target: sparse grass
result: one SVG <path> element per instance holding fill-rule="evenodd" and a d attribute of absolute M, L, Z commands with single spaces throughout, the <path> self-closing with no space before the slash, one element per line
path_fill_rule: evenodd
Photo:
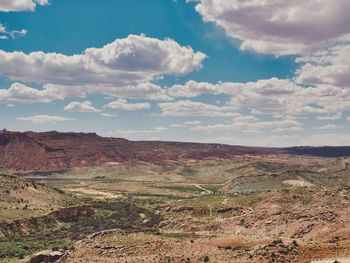
<path fill-rule="evenodd" d="M 125 235 L 112 236 L 108 236 L 102 237 L 103 240 L 109 244 L 117 245 L 130 246 L 134 246 L 159 240 L 160 238 L 159 236 L 148 233 L 135 233 L 131 234 Z"/>
<path fill-rule="evenodd" d="M 128 195 L 135 197 L 153 198 L 161 198 L 165 199 L 170 200 L 178 199 L 178 197 L 174 195 L 157 194 L 149 193 L 133 193 Z"/>
<path fill-rule="evenodd" d="M 250 207 L 254 209 L 258 203 L 262 200 L 261 194 L 255 194 L 240 196 L 236 196 L 220 194 L 213 194 L 209 195 L 203 195 L 190 198 L 182 200 L 179 202 L 183 205 L 201 206 L 205 205 L 213 209 L 217 208 L 233 206 L 239 206 L 237 205 Z"/>
<path fill-rule="evenodd" d="M 29 238 L 27 239 L 21 238 L 11 241 L 4 241 L 0 242 L 0 259 L 4 260 L 8 260 L 16 258 L 22 259 L 27 255 L 39 250 L 44 249 L 49 249 L 55 247 L 63 248 L 70 242 L 63 238 L 57 237 L 56 238 L 54 234 L 49 236 L 44 236 L 36 238 Z"/>
<path fill-rule="evenodd" d="M 0 263 L 19 263 L 17 262 L 21 259 L 17 258 L 5 258 L 1 259 L 0 257 Z"/>
<path fill-rule="evenodd" d="M 1 211 L 0 220 L 12 220 L 16 219 L 29 218 L 29 217 L 41 215 L 49 211 L 50 210 L 32 209 L 24 209 L 0 208 Z"/>
<path fill-rule="evenodd" d="M 164 189 L 174 190 L 176 191 L 190 193 L 198 193 L 199 191 L 199 189 L 195 187 L 190 185 L 188 186 L 180 186 L 172 185 L 168 185 L 166 186 L 157 186 L 157 188 Z"/>

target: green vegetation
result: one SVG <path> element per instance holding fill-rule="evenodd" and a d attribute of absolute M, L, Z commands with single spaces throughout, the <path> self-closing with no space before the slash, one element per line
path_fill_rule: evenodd
<path fill-rule="evenodd" d="M 152 212 L 146 209 L 138 207 L 127 201 L 120 201 L 118 202 L 94 202 L 91 205 L 96 211 L 94 216 L 85 216 L 79 217 L 77 221 L 66 223 L 51 221 L 41 225 L 35 224 L 30 225 L 30 229 L 21 234 L 20 229 L 13 229 L 14 232 L 0 242 L 0 259 L 11 258 L 21 258 L 36 251 L 53 248 L 57 249 L 70 247 L 74 241 L 80 240 L 93 233 L 108 229 L 118 228 L 130 231 L 145 231 L 150 230 L 162 219 Z"/>
<path fill-rule="evenodd" d="M 168 186 L 158 186 L 158 188 L 163 189 L 168 189 L 177 191 L 182 192 L 197 193 L 201 191 L 199 189 L 195 187 L 190 185 L 188 186 L 167 185 Z"/>
<path fill-rule="evenodd" d="M 2 262 L 6 262 L 4 259 L 10 260 L 15 258 L 22 259 L 27 255 L 44 248 L 47 249 L 57 247 L 55 248 L 59 248 L 66 249 L 70 243 L 67 239 L 66 241 L 62 236 L 55 237 L 55 236 L 52 232 L 52 235 L 46 235 L 42 237 L 32 238 L 20 238 L 10 241 L 4 241 L 0 242 L 0 260 L 3 260 Z"/>

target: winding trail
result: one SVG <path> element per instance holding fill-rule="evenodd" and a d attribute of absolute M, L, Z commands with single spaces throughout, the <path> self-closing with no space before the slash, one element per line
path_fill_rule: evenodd
<path fill-rule="evenodd" d="M 206 194 L 211 194 L 214 192 L 210 190 L 205 188 L 198 184 L 195 184 L 194 186 L 199 189 L 203 191 L 204 192 L 206 192 Z"/>
<path fill-rule="evenodd" d="M 178 159 L 180 159 L 189 154 L 189 153 L 186 152 L 181 154 L 178 156 Z"/>

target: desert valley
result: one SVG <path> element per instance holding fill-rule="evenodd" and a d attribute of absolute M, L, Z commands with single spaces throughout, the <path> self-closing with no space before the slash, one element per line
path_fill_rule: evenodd
<path fill-rule="evenodd" d="M 42 133 L 25 132 L 6 132 L 0 134 L 0 164 L 1 168 L 0 195 L 0 262 L 240 262 L 332 262 L 344 260 L 350 256 L 350 147 L 333 147 L 263 148 L 208 144 L 150 141 L 135 142 L 116 138 L 103 138 L 95 134 L 50 132 Z"/>
<path fill-rule="evenodd" d="M 350 263 L 350 0 L 53 0 L 0 0 L 0 263 Z"/>

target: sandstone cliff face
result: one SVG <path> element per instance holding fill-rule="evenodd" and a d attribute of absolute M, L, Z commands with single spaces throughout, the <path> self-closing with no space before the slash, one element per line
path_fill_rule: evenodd
<path fill-rule="evenodd" d="M 60 133 L 56 132 L 36 133 L 28 132 L 24 133 L 10 132 L 0 133 L 0 166 L 5 169 L 26 170 L 42 171 L 47 170 L 63 170 L 75 167 L 100 165 L 100 164 L 111 161 L 117 162 L 127 161 L 133 157 L 127 148 L 128 142 L 122 139 L 117 139 L 101 138 L 95 134 L 79 133 Z"/>
<path fill-rule="evenodd" d="M 107 138 L 101 137 L 93 133 L 70 133 L 48 132 L 41 133 L 27 132 L 23 133 L 17 132 L 0 132 L 0 167 L 7 169 L 12 169 L 20 171 L 26 171 L 30 170 L 34 171 L 63 170 L 75 167 L 93 166 L 97 166 L 107 162 L 131 162 L 142 161 L 154 163 L 159 163 L 168 160 L 176 160 L 182 158 L 204 159 L 208 157 L 229 158 L 236 154 L 252 153 L 263 153 L 267 151 L 266 149 L 229 146 L 225 145 L 205 144 L 189 143 L 145 141 L 141 142 L 134 142 L 118 138 Z"/>

